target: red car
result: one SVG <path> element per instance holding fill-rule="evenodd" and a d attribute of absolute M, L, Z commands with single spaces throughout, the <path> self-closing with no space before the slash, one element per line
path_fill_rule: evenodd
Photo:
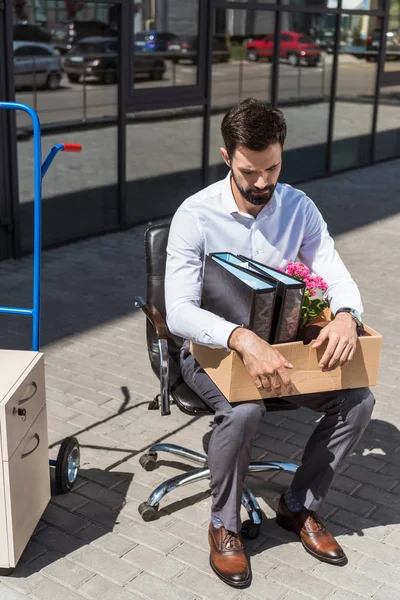
<path fill-rule="evenodd" d="M 309 66 L 317 66 L 321 56 L 321 47 L 312 38 L 303 34 L 287 31 L 283 31 L 280 35 L 280 57 L 288 60 L 290 65 L 297 66 L 303 58 Z M 261 39 L 250 42 L 246 46 L 247 59 L 250 61 L 256 61 L 262 58 L 272 59 L 274 48 L 274 35 L 270 34 Z"/>

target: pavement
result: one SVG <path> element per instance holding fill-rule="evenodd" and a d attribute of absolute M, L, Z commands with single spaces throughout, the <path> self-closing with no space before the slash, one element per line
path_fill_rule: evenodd
<path fill-rule="evenodd" d="M 400 409 L 397 396 L 400 390 L 400 351 L 397 300 L 400 294 L 398 271 L 398 236 L 400 217 L 398 202 L 398 160 L 308 183 L 302 186 L 320 207 L 345 261 L 362 291 L 366 322 L 384 335 L 379 385 L 375 389 L 377 401 L 371 424 L 335 480 L 321 515 L 346 551 L 350 562 L 341 568 L 323 564 L 306 553 L 294 535 L 276 526 L 274 512 L 279 496 L 291 479 L 287 474 L 260 474 L 247 480 L 266 514 L 258 540 L 245 542 L 253 572 L 253 583 L 247 590 L 234 590 L 218 580 L 209 567 L 207 535 L 210 501 L 207 481 L 174 491 L 162 502 L 157 520 L 145 524 L 138 515 L 138 505 L 146 499 L 155 485 L 189 467 L 161 455 L 157 470 L 145 472 L 139 464 L 140 455 L 155 441 L 173 442 L 202 452 L 202 439 L 209 429 L 209 418 L 190 418 L 173 406 L 169 418 L 148 410 L 148 404 L 158 391 L 158 383 L 149 366 L 146 350 L 144 316 L 134 307 L 133 296 L 146 293 L 143 242 L 144 226 L 48 250 L 43 253 L 42 320 L 42 349 L 45 354 L 50 457 L 55 458 L 62 439 L 75 434 L 81 443 L 82 464 L 77 484 L 70 495 L 54 495 L 12 576 L 0 578 L 0 600 L 197 600 L 204 599 L 251 600 L 399 600 L 400 594 Z M 254 444 L 253 457 L 299 462 L 307 439 L 318 417 L 306 409 L 267 415 Z M 32 257 L 0 263 L 1 303 L 29 306 Z M 21 318 L 2 316 L 0 347 L 30 348 L 29 323 Z"/>

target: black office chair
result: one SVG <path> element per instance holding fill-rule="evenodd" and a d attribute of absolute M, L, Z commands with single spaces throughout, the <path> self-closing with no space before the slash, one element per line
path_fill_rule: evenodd
<path fill-rule="evenodd" d="M 170 415 L 170 400 L 182 411 L 190 416 L 209 415 L 214 413 L 185 383 L 180 375 L 179 356 L 183 340 L 168 333 L 165 318 L 165 306 L 164 285 L 166 262 L 166 252 L 169 230 L 169 225 L 156 225 L 148 229 L 145 235 L 145 244 L 147 275 L 147 302 L 137 296 L 135 305 L 142 309 L 147 319 L 147 346 L 152 369 L 160 380 L 160 394 L 149 404 L 149 409 L 161 409 L 161 415 Z M 155 520 L 160 502 L 165 495 L 179 487 L 208 478 L 210 474 L 207 464 L 207 456 L 175 444 L 161 443 L 152 446 L 140 459 L 140 463 L 145 470 L 150 471 L 156 467 L 157 452 L 167 452 L 194 461 L 202 466 L 171 478 L 161 484 L 152 492 L 147 500 L 139 506 L 139 513 L 145 521 Z M 262 520 L 261 508 L 249 488 L 244 486 L 242 502 L 250 518 L 242 525 L 242 534 L 250 540 L 258 536 Z M 298 467 L 291 463 L 268 461 L 250 462 L 249 473 L 276 470 L 294 473 Z M 266 411 L 295 409 L 299 407 L 279 398 L 265 401 Z"/>

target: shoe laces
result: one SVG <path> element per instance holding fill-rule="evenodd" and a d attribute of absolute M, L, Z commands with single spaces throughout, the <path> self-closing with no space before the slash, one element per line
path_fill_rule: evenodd
<path fill-rule="evenodd" d="M 321 531 L 325 529 L 319 518 L 314 511 L 310 511 L 310 515 L 309 515 L 314 523 L 313 524 L 315 523 L 315 527 L 316 531 Z"/>
<path fill-rule="evenodd" d="M 243 547 L 242 543 L 238 534 L 236 534 L 227 530 L 225 530 L 223 538 L 223 546 L 228 550 L 241 550 Z"/>

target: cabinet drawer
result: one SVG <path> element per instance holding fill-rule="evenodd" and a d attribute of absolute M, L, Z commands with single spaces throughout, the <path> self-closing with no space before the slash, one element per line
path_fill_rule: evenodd
<path fill-rule="evenodd" d="M 21 374 L 21 378 L 1 404 L 0 409 L 1 431 L 2 457 L 3 461 L 9 461 L 23 438 L 41 411 L 45 404 L 45 392 L 44 359 L 42 354 L 38 354 L 37 358 L 32 362 L 27 371 Z"/>
<path fill-rule="evenodd" d="M 50 499 L 50 479 L 48 455 L 47 413 L 45 406 L 15 451 L 10 461 L 3 463 L 4 477 L 4 489 L 5 493 L 10 567 L 15 567 L 26 546 Z"/>

